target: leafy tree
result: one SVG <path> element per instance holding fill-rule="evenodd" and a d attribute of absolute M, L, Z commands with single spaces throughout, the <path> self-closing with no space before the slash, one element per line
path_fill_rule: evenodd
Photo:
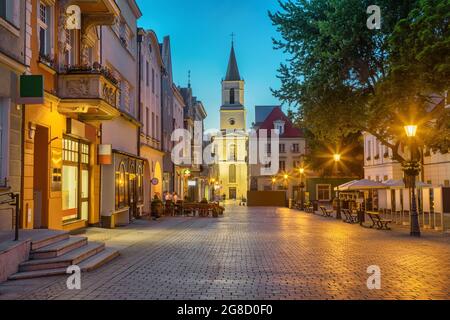
<path fill-rule="evenodd" d="M 420 131 L 423 143 L 435 149 L 446 151 L 450 142 L 448 112 L 443 111 L 443 103 L 429 114 L 430 103 L 442 102 L 443 96 L 436 95 L 449 87 L 450 39 L 448 31 L 450 6 L 450 0 L 431 0 L 401 1 L 381 0 L 377 1 L 382 13 L 381 30 L 369 30 L 366 24 L 368 16 L 366 9 L 374 2 L 370 0 L 290 0 L 286 2 L 280 2 L 281 11 L 268 14 L 281 36 L 281 40 L 274 40 L 275 48 L 282 50 L 289 55 L 288 64 L 282 64 L 279 70 L 281 88 L 274 91 L 275 96 L 297 108 L 299 118 L 318 140 L 336 144 L 347 137 L 364 131 L 372 134 L 381 142 L 393 150 L 394 158 L 400 161 L 404 160 L 399 150 L 404 124 L 410 121 L 421 122 L 428 129 Z M 436 118 L 439 111 L 438 121 L 429 122 Z"/>

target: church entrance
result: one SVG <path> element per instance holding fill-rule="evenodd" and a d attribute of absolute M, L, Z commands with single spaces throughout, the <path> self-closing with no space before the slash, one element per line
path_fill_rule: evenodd
<path fill-rule="evenodd" d="M 229 199 L 232 200 L 236 200 L 237 198 L 237 191 L 235 187 L 231 187 L 230 189 L 229 187 Z"/>

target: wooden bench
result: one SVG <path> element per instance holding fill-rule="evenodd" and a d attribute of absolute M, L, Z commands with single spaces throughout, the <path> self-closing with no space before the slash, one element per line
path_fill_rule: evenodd
<path fill-rule="evenodd" d="M 326 217 L 332 217 L 333 212 L 334 212 L 333 210 L 329 210 L 322 206 L 320 208 L 321 211 L 323 216 Z"/>
<path fill-rule="evenodd" d="M 382 218 L 380 213 L 379 212 L 375 212 L 367 211 L 366 214 L 368 215 L 372 222 L 372 226 L 369 227 L 371 228 L 378 227 L 376 228 L 380 230 L 387 229 L 385 230 L 390 230 L 389 224 L 392 223 L 392 220 L 388 219 L 384 219 Z"/>

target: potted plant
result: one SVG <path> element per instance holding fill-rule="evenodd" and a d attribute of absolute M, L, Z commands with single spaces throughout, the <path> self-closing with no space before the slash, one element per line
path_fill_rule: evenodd
<path fill-rule="evenodd" d="M 164 212 L 163 203 L 156 194 L 151 203 L 151 210 L 152 216 L 156 219 L 157 219 L 162 216 L 163 212 Z"/>

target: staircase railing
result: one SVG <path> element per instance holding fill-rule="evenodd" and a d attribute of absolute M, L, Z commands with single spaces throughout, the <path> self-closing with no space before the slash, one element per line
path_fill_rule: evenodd
<path fill-rule="evenodd" d="M 19 216 L 20 210 L 19 212 L 20 206 L 20 194 L 18 193 L 8 192 L 10 193 L 6 193 L 0 194 L 0 198 L 7 197 L 9 197 L 0 201 L 0 205 L 7 204 L 13 206 L 15 206 L 15 225 L 14 229 L 15 233 L 15 237 L 14 241 L 18 241 L 19 239 Z"/>

